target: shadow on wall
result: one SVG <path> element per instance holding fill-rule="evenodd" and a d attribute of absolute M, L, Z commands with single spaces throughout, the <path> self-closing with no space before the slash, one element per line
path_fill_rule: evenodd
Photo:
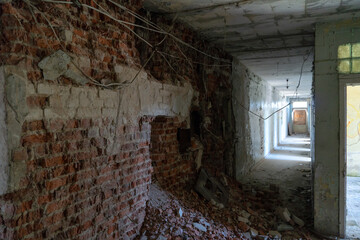
<path fill-rule="evenodd" d="M 192 152 L 187 150 L 192 147 L 183 143 L 187 142 L 180 139 L 190 138 L 189 129 L 186 129 L 186 121 L 181 121 L 176 117 L 157 116 L 151 123 L 151 135 L 150 156 L 153 168 L 152 181 L 158 181 L 159 185 L 166 189 L 177 187 L 184 185 L 191 180 L 195 181 L 195 174 L 196 174 L 194 161 L 192 157 Z"/>

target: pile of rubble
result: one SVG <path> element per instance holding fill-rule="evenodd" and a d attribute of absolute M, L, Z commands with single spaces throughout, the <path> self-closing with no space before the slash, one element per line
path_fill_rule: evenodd
<path fill-rule="evenodd" d="M 150 240 L 154 239 L 159 240 L 174 239 L 178 240 L 189 239 L 311 239 L 309 233 L 304 228 L 305 223 L 299 218 L 292 214 L 285 208 L 280 208 L 281 204 L 275 191 L 257 191 L 252 188 L 246 189 L 235 181 L 222 175 L 219 182 L 210 182 L 200 173 L 198 182 L 195 187 L 196 191 L 192 189 L 179 189 L 168 191 L 164 191 L 156 184 L 152 184 L 149 195 L 149 199 L 145 221 L 137 239 L 144 240 Z M 199 186 L 199 182 L 203 182 L 203 189 L 210 186 L 223 186 L 220 192 L 212 198 L 209 191 L 206 195 Z M 226 198 L 219 196 L 224 194 L 227 190 L 228 197 Z"/>

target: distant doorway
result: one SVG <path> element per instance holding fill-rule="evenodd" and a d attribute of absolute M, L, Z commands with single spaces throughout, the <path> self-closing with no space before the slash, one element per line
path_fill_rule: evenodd
<path fill-rule="evenodd" d="M 308 102 L 306 101 L 293 101 L 292 104 L 292 112 L 291 119 L 292 119 L 291 126 L 291 130 L 292 128 L 291 134 L 309 134 L 308 112 Z"/>
<path fill-rule="evenodd" d="M 354 76 L 349 76 L 349 77 L 341 79 L 340 91 L 341 89 L 340 97 L 341 103 L 340 107 L 341 125 L 341 155 L 340 180 L 341 178 L 340 195 L 341 202 L 340 209 L 340 219 L 341 227 L 340 232 L 343 237 L 351 238 L 360 237 L 360 78 L 354 78 Z"/>

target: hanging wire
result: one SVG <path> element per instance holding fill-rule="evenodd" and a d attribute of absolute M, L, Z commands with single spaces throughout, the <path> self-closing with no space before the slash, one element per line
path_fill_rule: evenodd
<path fill-rule="evenodd" d="M 299 87 L 300 87 L 301 82 L 303 73 L 303 70 L 305 63 L 309 57 L 311 53 L 313 50 L 313 48 L 311 48 L 306 56 L 303 57 L 303 62 L 301 67 L 300 74 L 297 86 L 295 90 L 294 96 L 297 98 L 297 96 L 298 92 L 297 92 Z"/>
<path fill-rule="evenodd" d="M 273 112 L 268 116 L 266 117 L 264 117 L 252 111 L 251 110 L 240 103 L 239 102 L 240 107 L 241 107 L 246 110 L 250 113 L 262 120 L 265 121 L 270 118 L 275 114 L 279 112 L 290 105 L 292 103 L 288 103 L 288 104 Z"/>
<path fill-rule="evenodd" d="M 261 115 L 256 113 L 252 111 L 247 107 L 245 107 L 237 97 L 236 95 L 235 97 L 238 101 L 239 106 L 250 113 L 255 116 L 264 121 L 270 118 L 277 113 L 289 106 L 292 103 L 288 103 L 284 106 L 271 113 L 269 116 L 265 117 L 261 116 Z M 307 61 L 313 49 L 312 47 L 307 54 L 303 57 L 303 60 L 300 72 L 299 79 L 296 89 L 294 93 L 293 98 L 298 96 L 296 95 L 298 94 L 297 92 L 299 87 L 301 83 L 304 67 L 305 62 Z M 278 62 L 277 64 L 277 72 L 278 70 Z M 249 77 L 251 76 L 247 75 L 249 79 L 251 78 Z"/>
<path fill-rule="evenodd" d="M 191 62 L 196 64 L 210 67 L 214 66 L 215 67 L 230 67 L 233 65 L 231 64 L 206 64 L 201 62 L 193 61 L 191 59 Z M 170 54 L 162 51 L 157 51 L 160 52 L 165 55 L 170 57 L 173 58 L 180 60 L 185 60 L 187 61 L 188 59 L 181 57 Z"/>
<path fill-rule="evenodd" d="M 133 16 L 147 24 L 151 23 L 151 26 L 156 26 L 158 30 L 153 29 L 138 25 L 145 29 L 163 34 L 168 35 L 175 40 L 180 43 L 210 58 L 218 60 L 224 62 L 230 63 L 232 62 L 227 59 L 221 58 L 214 56 L 202 51 L 188 43 L 187 43 L 169 32 L 168 32 L 164 30 L 156 24 L 148 20 L 144 20 L 144 18 L 139 16 L 123 6 L 110 0 L 107 1 L 109 1 L 115 5 L 128 12 L 129 13 L 133 14 Z M 91 9 L 107 16 L 115 21 L 116 21 L 133 33 L 136 36 L 143 41 L 148 45 L 151 46 L 151 44 L 133 31 L 128 25 L 133 25 L 135 24 L 125 21 L 119 20 L 109 14 L 89 5 L 80 3 L 81 5 L 82 6 Z M 43 2 L 54 3 L 71 4 L 75 4 L 72 2 L 62 1 L 46 0 L 42 0 Z"/>
<path fill-rule="evenodd" d="M 122 25 L 137 37 L 145 43 L 150 47 L 153 48 L 154 46 L 135 32 L 128 26 L 133 26 L 169 36 L 174 40 L 208 57 L 224 62 L 231 63 L 229 60 L 213 56 L 202 51 L 187 43 L 170 33 L 165 31 L 160 27 L 156 24 L 146 19 L 123 6 L 122 5 L 111 0 L 107 0 L 121 9 L 127 12 L 131 15 L 154 28 L 147 27 L 129 22 L 120 20 L 114 17 L 101 6 L 95 2 L 95 4 L 103 10 L 98 9 L 89 5 L 80 3 L 81 6 L 91 9 L 106 16 Z M 88 76 L 74 63 L 73 64 L 86 76 L 95 84 L 104 87 L 122 86 L 130 84 L 134 81 L 141 71 L 154 55 L 155 51 L 153 51 L 150 56 L 147 60 L 145 64 L 140 69 L 133 79 L 130 83 L 120 83 L 102 84 Z M 264 117 L 252 111 L 239 102 L 239 105 L 250 113 L 264 121 L 268 119 L 278 112 L 290 105 L 290 103 L 283 107 L 275 111 L 268 116 Z M 297 96 L 297 92 L 301 82 L 303 72 L 303 68 L 306 61 L 309 58 L 311 51 L 309 51 L 308 55 L 305 57 L 301 67 L 301 70 L 298 84 L 295 91 L 295 96 Z M 176 57 L 172 55 L 159 51 L 157 52 L 163 57 L 165 61 L 169 66 L 172 71 L 177 72 L 168 60 L 165 55 Z M 73 4 L 73 2 L 61 1 L 46 0 L 42 0 L 43 2 L 67 4 Z M 24 1 L 44 16 L 44 14 L 27 0 Z M 61 42 L 51 24 L 49 20 L 45 18 L 49 24 L 57 39 Z M 226 65 L 222 65 L 207 65 L 208 66 L 231 66 L 230 64 Z M 185 60 L 188 60 L 181 50 L 179 49 L 183 56 Z M 199 64 L 206 65 L 205 63 L 193 62 Z M 179 56 L 175 58 L 181 59 Z"/>

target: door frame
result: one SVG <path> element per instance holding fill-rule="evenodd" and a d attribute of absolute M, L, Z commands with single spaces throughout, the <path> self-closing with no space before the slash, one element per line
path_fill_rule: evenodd
<path fill-rule="evenodd" d="M 346 117 L 347 110 L 347 106 L 345 97 L 347 96 L 347 86 L 356 85 L 360 85 L 360 74 L 351 74 L 347 75 L 341 74 L 339 76 L 339 89 L 340 93 L 339 97 L 339 108 L 340 130 L 340 146 L 339 153 L 340 157 L 339 166 L 339 211 L 339 229 L 340 237 L 345 238 L 346 236 L 346 168 L 347 164 L 346 147 L 347 142 L 346 135 L 347 115 Z"/>

